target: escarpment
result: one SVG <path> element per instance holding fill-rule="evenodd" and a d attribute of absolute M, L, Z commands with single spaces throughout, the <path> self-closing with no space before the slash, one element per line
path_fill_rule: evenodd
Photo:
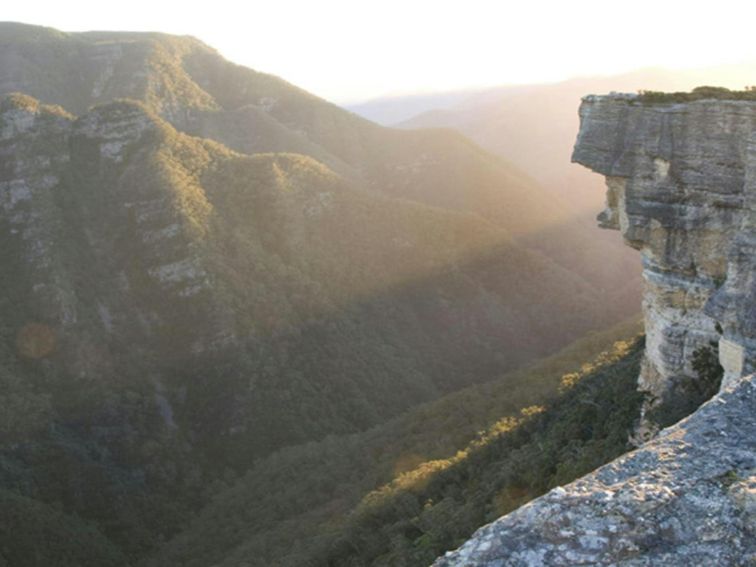
<path fill-rule="evenodd" d="M 683 104 L 648 104 L 627 96 L 586 97 L 581 108 L 581 129 L 572 159 L 607 177 L 607 208 L 598 218 L 603 226 L 620 230 L 626 242 L 641 252 L 645 280 L 644 311 L 647 342 L 645 361 L 638 385 L 657 399 L 681 394 L 678 387 L 698 377 L 693 365 L 695 350 L 710 347 L 713 341 L 719 348 L 719 360 L 725 371 L 724 382 L 729 383 L 754 370 L 756 351 L 756 281 L 754 277 L 756 234 L 756 104 L 751 102 L 702 100 Z"/>
<path fill-rule="evenodd" d="M 626 565 L 751 565 L 756 559 L 756 393 L 753 374 L 756 360 L 756 103 L 722 100 L 653 104 L 633 95 L 586 96 L 580 110 L 581 126 L 572 159 L 607 177 L 607 208 L 597 218 L 603 227 L 620 230 L 627 244 L 639 250 L 643 259 L 646 349 L 638 385 L 647 395 L 645 425 L 654 409 L 664 411 L 705 390 L 706 372 L 700 368 L 703 355 L 716 356 L 724 371 L 720 392 L 688 418 L 661 432 L 657 438 L 578 481 L 554 490 L 480 530 L 463 546 L 436 561 L 437 566 L 617 564 Z M 654 427 L 640 427 L 651 435 Z"/>

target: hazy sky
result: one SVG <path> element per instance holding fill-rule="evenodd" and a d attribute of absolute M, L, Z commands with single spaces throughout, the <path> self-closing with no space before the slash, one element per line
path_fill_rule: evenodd
<path fill-rule="evenodd" d="M 647 0 L 528 1 L 460 0 L 382 0 L 376 1 L 344 0 L 192 1 L 133 0 L 114 2 L 30 0 L 2 3 L 0 19 L 45 25 L 68 31 L 100 29 L 149 30 L 195 35 L 235 62 L 271 73 L 336 102 L 350 102 L 382 95 L 502 84 L 554 81 L 577 75 L 617 73 L 645 66 L 692 67 L 756 58 L 754 35 L 756 3 L 747 1 Z"/>

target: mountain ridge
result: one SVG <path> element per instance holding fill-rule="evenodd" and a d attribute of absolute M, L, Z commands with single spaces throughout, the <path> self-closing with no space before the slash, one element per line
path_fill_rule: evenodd
<path fill-rule="evenodd" d="M 72 64 L 58 36 L 54 35 L 44 47 L 55 53 L 29 53 L 3 36 L 0 26 L 0 40 L 5 46 L 0 74 L 0 93 L 12 90 L 24 92 L 47 103 L 58 104 L 75 114 L 81 113 L 94 103 L 115 98 L 133 98 L 142 101 L 180 130 L 199 135 L 229 114 L 235 117 L 246 108 L 253 108 L 257 117 L 249 116 L 249 128 L 237 138 L 217 140 L 235 150 L 245 145 L 256 152 L 269 151 L 264 145 L 276 142 L 270 140 L 254 141 L 254 131 L 261 113 L 289 132 L 295 138 L 304 134 L 306 142 L 319 146 L 323 161 L 341 173 L 360 164 L 357 174 L 373 190 L 386 191 L 392 180 L 403 181 L 397 189 L 408 190 L 407 174 L 418 168 L 424 176 L 435 168 L 441 172 L 432 176 L 438 187 L 432 192 L 426 187 L 404 196 L 430 204 L 438 204 L 439 195 L 449 197 L 461 178 L 440 159 L 433 159 L 433 144 L 451 146 L 455 152 L 468 156 L 468 163 L 485 171 L 502 167 L 506 162 L 481 151 L 456 132 L 408 133 L 381 127 L 301 90 L 274 76 L 256 72 L 223 60 L 214 50 L 195 40 L 164 35 L 158 36 L 163 42 L 153 41 L 152 34 L 129 34 L 131 40 L 124 45 L 118 41 L 120 33 L 97 32 L 92 42 L 85 41 L 88 34 L 67 33 L 66 38 L 76 44 L 76 55 L 89 68 L 82 84 L 81 72 L 51 73 L 51 63 L 57 69 Z M 447 203 L 447 207 L 468 210 L 490 217 L 490 205 L 495 204 L 499 223 L 516 233 L 523 222 L 519 215 L 510 215 L 489 186 L 491 181 L 471 178 L 466 181 L 467 191 L 474 194 L 468 205 L 460 201 Z M 517 191 L 519 200 L 534 202 L 529 208 L 538 210 L 542 225 L 563 220 L 563 215 L 546 200 L 537 196 L 538 191 L 524 175 L 507 165 L 505 178 L 510 191 Z M 14 76 L 15 61 L 22 56 L 26 69 L 24 76 Z M 50 73 L 59 87 L 53 91 L 47 87 L 51 82 Z M 132 77 L 135 70 L 147 77 L 135 81 Z M 153 79 L 150 74 L 154 68 L 160 71 Z M 526 220 L 532 224 L 535 217 L 530 213 Z M 277 147 L 274 151 L 286 151 L 286 147 Z M 416 174 L 412 182 L 423 181 Z"/>

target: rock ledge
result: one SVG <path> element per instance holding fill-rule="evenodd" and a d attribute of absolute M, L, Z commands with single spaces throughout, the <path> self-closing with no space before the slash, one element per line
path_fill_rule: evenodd
<path fill-rule="evenodd" d="M 601 565 L 756 565 L 756 387 L 756 376 L 741 379 L 704 405 L 690 417 L 661 433 L 656 439 L 573 483 L 556 489 L 477 531 L 471 539 L 456 551 L 448 553 L 433 564 L 437 567 L 460 566 Z"/>

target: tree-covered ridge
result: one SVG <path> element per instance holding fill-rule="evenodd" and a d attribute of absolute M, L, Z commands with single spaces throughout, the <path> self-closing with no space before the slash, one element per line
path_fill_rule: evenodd
<path fill-rule="evenodd" d="M 103 32 L 70 33 L 16 24 L 0 24 L 0 82 L 4 89 L 19 90 L 82 115 L 91 106 L 122 98 L 137 99 L 180 131 L 216 141 L 245 154 L 280 152 L 308 155 L 351 182 L 371 192 L 455 211 L 475 214 L 506 231 L 521 244 L 572 272 L 570 279 L 580 278 L 591 290 L 607 321 L 617 321 L 633 313 L 638 307 L 610 284 L 604 269 L 586 270 L 590 256 L 605 254 L 591 245 L 596 239 L 562 204 L 554 200 L 526 175 L 452 131 L 443 129 L 403 131 L 380 127 L 296 87 L 279 78 L 236 65 L 222 58 L 216 51 L 194 38 L 154 33 Z M 598 265 L 610 265 L 601 259 Z"/>
<path fill-rule="evenodd" d="M 487 153 L 458 133 L 445 129 L 405 131 L 381 127 L 296 87 L 282 79 L 233 64 L 197 39 L 163 34 L 102 32 L 68 34 L 27 26 L 29 35 L 43 38 L 36 41 L 26 41 L 17 24 L 0 24 L 0 83 L 7 89 L 24 92 L 48 103 L 58 104 L 74 114 L 81 115 L 92 105 L 126 97 L 141 101 L 179 130 L 218 141 L 242 153 L 289 152 L 308 155 L 369 190 L 458 211 L 473 212 L 525 239 L 559 263 L 566 247 L 555 250 L 555 238 L 582 245 L 591 240 L 573 222 L 570 211 L 545 193 L 534 181 L 502 159 Z"/>
<path fill-rule="evenodd" d="M 138 104 L 125 101 L 96 108 L 72 124 L 73 153 L 58 172 L 62 190 L 54 192 L 54 205 L 42 211 L 61 232 L 50 239 L 50 255 L 60 254 L 66 259 L 58 275 L 69 296 L 88 297 L 79 308 L 91 311 L 94 297 L 110 311 L 130 302 L 144 311 L 143 319 L 157 319 L 147 334 L 127 322 L 117 338 L 167 364 L 160 352 L 180 359 L 203 340 L 205 349 L 248 342 L 296 344 L 306 332 L 323 332 L 347 333 L 339 327 L 364 310 L 377 311 L 386 303 L 406 304 L 407 309 L 373 315 L 371 325 L 389 324 L 386 317 L 404 319 L 420 341 L 395 345 L 410 361 L 425 351 L 436 368 L 412 371 L 435 375 L 434 384 L 419 378 L 413 387 L 426 389 L 419 399 L 456 386 L 444 364 L 442 334 L 474 361 L 476 348 L 499 352 L 489 364 L 508 364 L 499 344 L 511 344 L 512 354 L 520 359 L 545 352 L 538 343 L 556 344 L 570 333 L 594 324 L 589 290 L 579 279 L 519 246 L 501 229 L 478 218 L 365 193 L 320 164 L 305 156 L 273 154 L 241 156 L 213 143 L 182 135 Z M 110 137 L 124 131 L 121 152 L 129 158 L 114 162 L 101 154 Z M 385 389 L 403 374 L 397 367 L 390 375 L 369 379 L 359 387 L 367 393 L 379 383 Z M 555 330 L 548 317 L 557 311 L 571 314 L 567 325 Z M 428 310 L 460 324 L 441 327 L 426 318 Z M 501 309 L 506 296 L 508 318 L 497 320 L 486 314 L 489 309 Z M 354 414 L 366 419 L 378 409 L 373 404 Z M 114 276 L 126 281 L 128 292 L 124 297 Z M 55 319 L 59 314 L 53 309 L 38 315 Z M 90 245 L 93 233 L 102 237 L 96 248 Z M 35 144 L 41 137 L 29 132 L 25 136 Z M 551 305 L 539 305 L 543 297 L 554 297 Z M 48 200 L 47 192 L 39 191 L 39 202 Z M 34 287 L 31 275 L 21 289 Z M 54 215 L 63 211 L 63 226 Z M 35 119 L 46 125 L 43 112 Z M 407 332 L 391 330 L 397 338 Z M 363 355 L 375 347 L 362 346 Z"/>
<path fill-rule="evenodd" d="M 502 417 L 543 402 L 562 374 L 543 362 L 540 374 L 511 372 L 618 318 L 619 311 L 601 304 L 602 292 L 573 270 L 523 242 L 558 229 L 564 214 L 529 178 L 455 133 L 444 131 L 400 132 L 378 127 L 273 77 L 233 65 L 194 39 L 152 34 L 69 34 L 0 23 L 0 85 L 21 93 L 0 98 L 0 405 L 0 485 L 19 520 L 4 522 L 0 551 L 10 564 L 27 555 L 31 564 L 51 564 L 50 556 L 78 558 L 82 541 L 103 564 L 146 561 L 184 530 L 201 509 L 215 519 L 217 539 L 235 545 L 291 540 L 288 524 L 323 542 L 316 517 L 338 524 L 365 496 L 421 462 L 447 459 Z M 29 539 L 13 532 L 38 521 L 52 544 L 29 557 Z M 464 390 L 442 411 L 414 408 L 502 375 L 500 384 Z M 249 541 L 249 511 L 234 506 L 259 496 L 271 506 L 258 516 Z M 298 478 L 297 462 L 324 476 Z M 226 511 L 207 505 L 217 498 L 229 505 Z M 350 484 L 348 499 L 333 492 Z M 407 452 L 390 448 L 406 439 Z"/>

